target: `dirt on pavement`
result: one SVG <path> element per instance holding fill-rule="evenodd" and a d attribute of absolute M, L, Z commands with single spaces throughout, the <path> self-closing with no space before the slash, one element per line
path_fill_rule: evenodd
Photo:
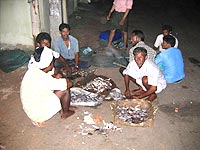
<path fill-rule="evenodd" d="M 47 125 L 43 128 L 34 127 L 29 119 L 23 111 L 19 94 L 21 81 L 27 69 L 26 65 L 12 72 L 8 73 L 0 72 L 0 149 L 11 150 L 103 150 L 198 150 L 200 146 L 199 140 L 200 136 L 200 82 L 199 78 L 200 74 L 199 63 L 200 58 L 199 45 L 200 38 L 199 27 L 199 22 L 200 12 L 192 1 L 189 3 L 184 3 L 185 1 L 162 0 L 150 1 L 141 0 L 134 2 L 133 10 L 129 13 L 129 37 L 133 29 L 139 29 L 143 31 L 145 35 L 145 43 L 152 46 L 156 37 L 161 31 L 161 25 L 167 23 L 174 27 L 173 31 L 179 40 L 179 47 L 182 52 L 184 60 L 186 77 L 181 83 L 175 84 L 168 84 L 167 88 L 162 92 L 158 96 L 159 105 L 154 125 L 146 128 L 138 127 L 134 127 L 117 124 L 122 130 L 118 131 L 110 131 L 104 134 L 93 132 L 87 135 L 81 133 L 82 129 L 87 129 L 91 127 L 86 125 L 83 122 L 84 113 L 88 112 L 94 115 L 100 115 L 105 122 L 109 122 L 113 121 L 112 112 L 109 105 L 113 102 L 105 101 L 99 106 L 95 107 L 78 107 L 75 114 L 66 120 L 61 120 L 59 112 L 47 121 Z M 71 34 L 78 38 L 80 46 L 88 46 L 94 49 L 99 47 L 99 40 L 98 36 L 100 32 L 108 29 L 108 24 L 102 24 L 101 19 L 109 11 L 111 4 L 106 1 L 104 4 L 83 4 L 79 5 L 79 9 L 68 19 L 71 26 Z M 97 75 L 103 75 L 110 78 L 115 82 L 123 93 L 125 89 L 123 79 L 118 70 L 120 68 L 108 68 L 98 67 L 95 73 Z M 179 108 L 178 112 L 174 112 L 176 107 Z"/>

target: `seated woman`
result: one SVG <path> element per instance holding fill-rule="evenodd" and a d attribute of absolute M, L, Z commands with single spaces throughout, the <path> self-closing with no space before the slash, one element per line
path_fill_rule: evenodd
<path fill-rule="evenodd" d="M 20 96 L 24 111 L 31 120 L 33 124 L 39 127 L 43 127 L 45 124 L 45 122 L 61 110 L 61 118 L 65 119 L 66 118 L 74 114 L 74 110 L 70 110 L 70 88 L 73 84 L 68 79 L 62 78 L 60 74 L 54 75 L 54 71 L 53 67 L 54 57 L 55 52 L 47 47 L 40 47 L 36 49 L 29 62 L 29 67 L 23 78 L 20 89 Z"/>

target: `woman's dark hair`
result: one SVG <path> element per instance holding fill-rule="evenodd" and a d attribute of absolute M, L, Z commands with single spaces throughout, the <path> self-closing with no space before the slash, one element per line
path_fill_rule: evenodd
<path fill-rule="evenodd" d="M 36 62 L 39 62 L 40 60 L 41 55 L 43 51 L 44 47 L 40 47 L 36 49 L 35 50 L 33 54 L 33 56 Z"/>
<path fill-rule="evenodd" d="M 36 38 L 36 42 L 39 43 L 40 43 L 44 40 L 48 40 L 50 44 L 51 42 L 51 36 L 46 32 L 42 32 L 38 34 Z"/>

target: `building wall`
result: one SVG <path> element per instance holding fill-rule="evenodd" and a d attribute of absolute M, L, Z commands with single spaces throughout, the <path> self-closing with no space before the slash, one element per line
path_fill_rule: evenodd
<path fill-rule="evenodd" d="M 7 48 L 9 49 L 21 47 L 22 48 L 29 48 L 33 47 L 32 27 L 31 22 L 30 6 L 28 2 L 28 0 L 0 0 L 0 48 L 3 49 Z"/>
<path fill-rule="evenodd" d="M 32 33 L 32 28 L 31 9 L 30 0 L 0 0 L 0 48 L 1 50 L 8 49 L 25 49 L 23 50 L 30 49 L 34 49 L 34 39 Z M 39 1 L 39 5 L 40 11 L 39 9 L 40 19 L 40 30 L 43 31 L 47 32 L 51 34 L 53 41 L 59 34 L 58 27 L 62 20 L 61 4 L 61 0 L 37 0 Z M 68 16 L 72 14 L 76 8 L 77 6 L 77 0 L 65 0 L 67 1 L 67 5 L 65 11 L 67 11 L 66 15 Z"/>

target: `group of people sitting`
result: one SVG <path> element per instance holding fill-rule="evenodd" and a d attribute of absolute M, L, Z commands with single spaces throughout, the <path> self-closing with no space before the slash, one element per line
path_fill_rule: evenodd
<path fill-rule="evenodd" d="M 70 34 L 70 27 L 67 23 L 63 23 L 59 25 L 60 36 L 55 39 L 53 46 L 54 46 L 54 50 L 51 49 L 51 37 L 48 33 L 44 32 L 39 33 L 36 38 L 36 48 L 28 64 L 28 69 L 23 78 L 20 89 L 20 95 L 23 108 L 27 115 L 31 120 L 33 124 L 39 127 L 43 127 L 45 125 L 45 121 L 49 119 L 58 112 L 60 111 L 62 119 L 64 119 L 74 114 L 76 107 L 70 106 L 70 89 L 72 86 L 72 82 L 68 79 L 63 77 L 63 70 L 69 73 L 76 72 L 80 69 L 85 69 L 90 67 L 90 63 L 86 61 L 79 60 L 79 49 L 78 40 Z"/>
<path fill-rule="evenodd" d="M 181 81 L 185 77 L 184 70 L 184 64 L 181 51 L 177 48 L 178 46 L 178 41 L 176 37 L 172 33 L 172 27 L 169 25 L 164 25 L 162 28 L 162 34 L 158 35 L 154 44 L 154 49 L 153 49 L 144 43 L 144 33 L 140 30 L 134 30 L 131 36 L 131 40 L 133 47 L 129 51 L 129 65 L 125 68 L 120 68 L 120 73 L 123 75 L 125 84 L 125 96 L 129 98 L 146 98 L 149 102 L 155 100 L 157 96 L 156 93 L 158 93 L 165 89 L 168 83 L 176 83 Z M 130 90 L 129 83 L 130 85 L 130 81 L 134 82 L 139 88 L 135 90 Z"/>
<path fill-rule="evenodd" d="M 20 95 L 24 111 L 31 120 L 33 124 L 39 127 L 43 127 L 45 125 L 45 121 L 49 119 L 59 111 L 61 115 L 61 118 L 65 119 L 74 114 L 76 107 L 70 106 L 70 88 L 73 86 L 71 81 L 63 76 L 62 71 L 63 69 L 69 73 L 76 72 L 80 69 L 85 69 L 90 67 L 90 62 L 79 60 L 79 49 L 78 40 L 70 34 L 70 25 L 63 23 L 59 25 L 60 36 L 53 42 L 53 51 L 51 48 L 51 38 L 49 34 L 45 32 L 42 32 L 37 35 L 36 40 L 37 46 L 28 64 L 28 69 L 23 78 L 20 90 Z M 164 26 L 162 34 L 158 36 L 154 46 L 158 48 L 160 53 L 156 53 L 156 51 L 144 43 L 144 35 L 142 31 L 138 30 L 134 30 L 132 33 L 131 39 L 133 47 L 129 51 L 130 58 L 128 66 L 125 68 L 120 68 L 120 73 L 123 75 L 126 89 L 124 93 L 127 98 L 146 98 L 149 102 L 155 100 L 157 96 L 156 94 L 166 88 L 167 83 L 173 83 L 183 79 L 184 77 L 184 66 L 181 51 L 173 46 L 178 43 L 176 38 L 172 35 L 170 30 Z M 129 84 L 132 80 L 139 88 L 136 90 L 130 90 Z M 160 45 L 165 50 L 161 50 Z"/>

